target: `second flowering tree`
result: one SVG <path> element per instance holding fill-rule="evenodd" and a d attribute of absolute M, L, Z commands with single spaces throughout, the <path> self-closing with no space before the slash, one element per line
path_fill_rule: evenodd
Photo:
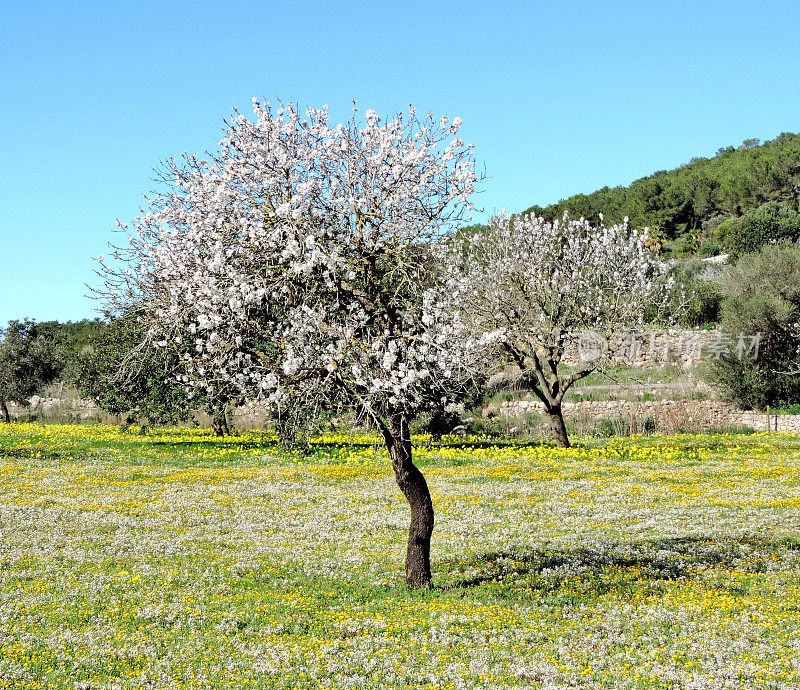
<path fill-rule="evenodd" d="M 520 380 L 536 394 L 546 410 L 558 445 L 570 446 L 562 409 L 565 394 L 574 383 L 601 366 L 613 335 L 643 325 L 646 308 L 657 312 L 665 302 L 672 285 L 663 279 L 666 268 L 647 247 L 647 232 L 632 230 L 626 224 L 610 226 L 594 225 L 585 219 L 550 222 L 533 215 L 525 216 L 502 216 L 491 220 L 488 229 L 444 244 L 440 260 L 448 277 L 452 299 L 459 304 L 472 332 L 500 334 L 496 341 L 499 353 L 516 367 Z M 569 346 L 580 343 L 581 361 L 568 369 L 561 363 Z"/>

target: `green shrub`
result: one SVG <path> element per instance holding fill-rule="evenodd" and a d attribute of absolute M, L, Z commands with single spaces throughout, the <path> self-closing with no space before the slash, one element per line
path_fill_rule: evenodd
<path fill-rule="evenodd" d="M 630 420 L 623 418 L 599 418 L 595 424 L 595 434 L 601 436 L 609 437 L 616 436 L 628 436 L 631 432 L 631 425 Z"/>
<path fill-rule="evenodd" d="M 706 241 L 701 244 L 698 250 L 698 254 L 703 257 L 709 257 L 721 254 L 724 250 L 722 245 L 715 241 Z"/>
<path fill-rule="evenodd" d="M 460 416 L 457 412 L 450 412 L 442 410 L 438 410 L 430 415 L 426 425 L 425 431 L 430 434 L 436 439 L 440 438 L 444 435 L 450 433 L 453 429 L 462 424 Z"/>
<path fill-rule="evenodd" d="M 745 409 L 763 409 L 768 405 L 774 406 L 786 401 L 800 401 L 800 378 L 798 374 L 798 322 L 800 318 L 800 245 L 780 243 L 764 247 L 759 253 L 749 255 L 730 268 L 722 284 L 723 301 L 721 311 L 721 330 L 729 340 L 732 351 L 708 362 L 704 375 L 728 400 Z M 757 356 L 754 360 L 748 353 L 736 352 L 735 347 L 740 335 L 747 339 L 760 334 Z"/>
<path fill-rule="evenodd" d="M 800 415 L 800 403 L 793 403 L 795 404 L 781 405 L 777 407 L 772 410 L 775 414 L 788 415 Z"/>
<path fill-rule="evenodd" d="M 508 427 L 505 418 L 499 417 L 493 417 L 489 418 L 481 417 L 477 417 L 466 423 L 467 433 L 472 436 L 486 436 L 496 438 L 506 435 Z"/>
<path fill-rule="evenodd" d="M 536 411 L 526 411 L 516 416 L 510 417 L 503 416 L 481 417 L 472 418 L 465 422 L 466 432 L 470 435 L 486 436 L 494 438 L 507 437 L 512 429 L 514 436 L 531 438 L 540 434 L 544 425 L 549 426 L 544 414 Z"/>
<path fill-rule="evenodd" d="M 771 241 L 787 240 L 794 241 L 800 238 L 800 213 L 789 206 L 775 202 L 768 202 L 740 217 L 729 219 L 719 226 L 718 231 L 726 249 L 731 255 L 731 260 L 736 260 L 742 255 L 759 251 L 764 244 Z"/>
<path fill-rule="evenodd" d="M 675 281 L 675 288 L 671 309 L 672 314 L 682 325 L 690 327 L 700 326 L 718 320 L 721 301 L 720 279 L 724 267 L 694 258 L 676 263 L 669 272 L 668 277 Z"/>

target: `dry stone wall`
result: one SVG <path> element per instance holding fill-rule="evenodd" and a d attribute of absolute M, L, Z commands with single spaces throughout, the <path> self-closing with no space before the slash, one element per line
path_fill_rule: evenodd
<path fill-rule="evenodd" d="M 566 365 L 594 359 L 601 354 L 608 353 L 614 363 L 638 367 L 643 367 L 673 364 L 687 368 L 695 366 L 703 360 L 717 358 L 725 354 L 743 359 L 757 355 L 760 338 L 759 334 L 725 334 L 718 330 L 683 330 L 673 329 L 668 330 L 632 332 L 616 335 L 608 342 L 595 332 L 580 333 L 566 350 L 563 360 Z"/>
<path fill-rule="evenodd" d="M 705 400 L 671 401 L 584 401 L 572 403 L 563 403 L 562 408 L 567 420 L 626 419 L 635 419 L 640 427 L 648 417 L 653 420 L 659 430 L 670 432 L 680 429 L 703 430 L 736 426 L 747 426 L 757 430 L 767 430 L 767 414 L 750 411 L 743 411 L 717 401 Z M 515 417 L 526 412 L 544 412 L 544 405 L 536 400 L 515 400 L 503 402 L 496 406 L 489 406 L 484 411 L 484 415 L 492 413 L 502 416 Z M 770 429 L 783 432 L 800 433 L 800 415 L 769 415 Z"/>

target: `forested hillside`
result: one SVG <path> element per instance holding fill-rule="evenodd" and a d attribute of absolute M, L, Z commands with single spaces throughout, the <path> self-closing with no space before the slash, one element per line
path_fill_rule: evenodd
<path fill-rule="evenodd" d="M 594 220 L 602 213 L 607 223 L 616 223 L 628 216 L 633 227 L 649 227 L 654 237 L 666 252 L 681 255 L 695 254 L 708 255 L 725 250 L 736 254 L 754 250 L 768 239 L 787 237 L 795 240 L 800 234 L 800 215 L 797 208 L 800 195 L 800 135 L 786 132 L 771 141 L 760 144 L 758 139 L 745 140 L 737 149 L 732 146 L 720 149 L 713 158 L 695 158 L 677 169 L 657 172 L 637 180 L 627 187 L 605 187 L 590 194 L 579 194 L 545 207 L 531 206 L 525 213 L 535 212 L 549 220 L 560 218 L 566 210 L 573 219 L 581 216 Z"/>

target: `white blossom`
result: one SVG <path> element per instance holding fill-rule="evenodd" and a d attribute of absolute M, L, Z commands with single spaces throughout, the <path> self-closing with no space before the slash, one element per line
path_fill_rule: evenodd
<path fill-rule="evenodd" d="M 642 325 L 646 306 L 656 310 L 665 300 L 669 284 L 659 280 L 667 268 L 647 249 L 647 231 L 640 233 L 624 225 L 594 226 L 584 219 L 549 222 L 533 215 L 519 217 L 505 214 L 492 220 L 487 231 L 474 233 L 465 239 L 453 238 L 440 245 L 440 257 L 450 290 L 466 319 L 469 330 L 477 336 L 488 334 L 501 352 L 505 354 L 537 392 L 548 411 L 560 417 L 560 405 L 567 388 L 599 365 L 600 361 L 592 361 L 568 375 L 557 370 L 567 345 L 582 332 L 591 332 L 593 339 L 608 342 L 613 332 Z M 595 343 L 594 350 L 602 354 L 606 351 Z"/>
<path fill-rule="evenodd" d="M 192 155 L 167 162 L 163 178 L 169 189 L 148 198 L 148 206 L 136 220 L 125 254 L 129 276 L 106 266 L 109 302 L 119 310 L 134 302 L 147 317 L 157 343 L 176 343 L 175 337 L 190 333 L 195 351 L 185 360 L 187 386 L 202 389 L 225 384 L 246 398 L 258 397 L 278 403 L 289 386 L 295 395 L 317 395 L 321 389 L 338 388 L 357 407 L 379 413 L 392 406 L 411 416 L 454 387 L 437 371 L 454 378 L 476 358 L 477 346 L 455 314 L 453 299 L 439 283 L 428 256 L 431 243 L 463 219 L 476 180 L 471 146 L 454 137 L 461 119 L 418 119 L 413 109 L 384 121 L 371 109 L 363 120 L 329 126 L 327 107 L 306 110 L 304 118 L 291 103 L 273 107 L 254 98 L 255 121 L 234 112 L 218 151 L 204 160 Z"/>

